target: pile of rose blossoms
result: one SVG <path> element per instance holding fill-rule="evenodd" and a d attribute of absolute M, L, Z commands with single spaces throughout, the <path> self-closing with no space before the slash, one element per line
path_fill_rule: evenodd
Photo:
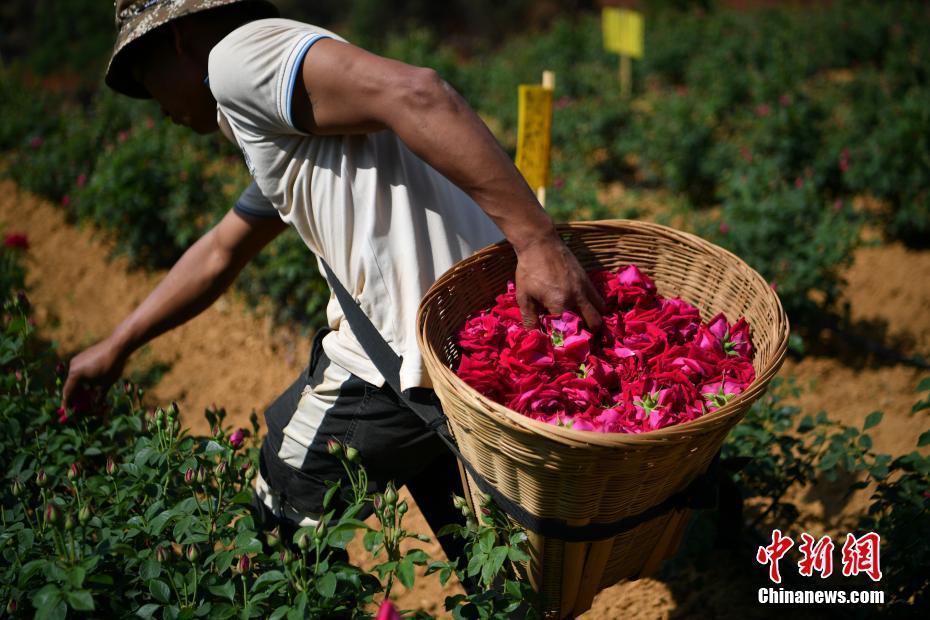
<path fill-rule="evenodd" d="M 748 387 L 755 377 L 749 324 L 742 317 L 732 326 L 721 313 L 703 325 L 697 308 L 678 298 L 667 299 L 656 293 L 655 283 L 632 264 L 616 272 L 598 271 L 588 274 L 608 306 L 599 332 L 593 334 L 585 328 L 580 316 L 572 312 L 542 317 L 539 328 L 524 329 L 512 282 L 508 282 L 507 292 L 498 296 L 495 305 L 470 317 L 457 335 L 462 354 L 456 374 L 485 396 L 533 419 L 585 431 L 640 433 L 690 421 L 719 408 Z"/>

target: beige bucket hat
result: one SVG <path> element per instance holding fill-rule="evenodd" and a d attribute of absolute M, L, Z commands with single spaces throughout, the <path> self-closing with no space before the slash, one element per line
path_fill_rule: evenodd
<path fill-rule="evenodd" d="M 278 17 L 278 9 L 268 0 L 115 0 L 115 18 L 117 30 L 117 37 L 105 76 L 105 83 L 118 92 L 137 98 L 147 98 L 151 97 L 142 84 L 133 78 L 131 63 L 127 62 L 131 56 L 129 52 L 143 36 L 160 26 L 180 17 L 218 7 L 238 3 L 255 4 L 261 17 Z"/>

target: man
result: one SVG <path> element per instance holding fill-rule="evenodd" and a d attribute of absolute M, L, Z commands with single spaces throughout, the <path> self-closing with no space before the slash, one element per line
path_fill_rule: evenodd
<path fill-rule="evenodd" d="M 416 344 L 415 317 L 419 300 L 437 277 L 458 261 L 505 235 L 519 256 L 515 283 L 526 324 L 535 325 L 538 312 L 577 309 L 593 329 L 599 326 L 602 301 L 514 166 L 476 114 L 435 72 L 373 55 L 316 26 L 276 18 L 277 10 L 264 0 L 117 0 L 118 37 L 106 76 L 108 86 L 133 97 L 154 97 L 172 120 L 205 134 L 219 129 L 240 148 L 254 180 L 227 215 L 188 250 L 148 298 L 104 340 L 73 358 L 63 392 L 66 406 L 80 383 L 105 387 L 118 377 L 128 356 L 145 342 L 199 314 L 227 289 L 245 264 L 290 224 L 315 255 L 325 260 L 393 350 L 402 356 L 401 390 L 410 391 L 431 387 Z M 376 489 L 390 480 L 407 485 L 434 531 L 457 518 L 448 496 L 461 486 L 454 460 L 432 431 L 406 407 L 367 358 L 333 296 L 327 308 L 328 328 L 317 333 L 308 370 L 266 411 L 267 429 L 255 491 L 257 515 L 267 528 L 279 523 L 286 533 L 319 517 L 326 480 L 342 478 L 342 469 L 325 447 L 331 437 L 357 448 Z M 441 540 L 449 555 L 458 553 L 451 541 Z"/>

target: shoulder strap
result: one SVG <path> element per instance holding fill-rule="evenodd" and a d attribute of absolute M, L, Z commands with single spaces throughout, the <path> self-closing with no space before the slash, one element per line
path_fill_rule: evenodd
<path fill-rule="evenodd" d="M 630 530 L 647 521 L 674 509 L 693 508 L 709 508 L 716 505 L 716 480 L 719 451 L 707 473 L 697 477 L 688 487 L 640 513 L 606 523 L 596 523 L 578 526 L 568 525 L 564 520 L 538 516 L 528 511 L 495 488 L 463 457 L 449 431 L 445 417 L 435 397 L 432 404 L 422 403 L 410 398 L 400 387 L 401 358 L 395 353 L 335 275 L 326 261 L 320 258 L 325 274 L 354 334 L 367 355 L 388 384 L 405 404 L 419 416 L 430 429 L 434 430 L 470 474 L 479 489 L 490 496 L 502 510 L 527 529 L 545 536 L 572 542 L 578 542 L 605 539 Z"/>

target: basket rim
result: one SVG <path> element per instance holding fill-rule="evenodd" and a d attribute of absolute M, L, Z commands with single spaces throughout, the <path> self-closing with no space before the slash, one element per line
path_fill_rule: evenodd
<path fill-rule="evenodd" d="M 682 237 L 696 247 L 736 263 L 745 269 L 775 305 L 776 313 L 775 327 L 778 331 L 778 341 L 773 354 L 746 389 L 719 409 L 687 422 L 641 433 L 604 433 L 567 428 L 532 419 L 486 397 L 457 376 L 454 371 L 441 361 L 426 336 L 426 323 L 429 316 L 429 302 L 462 268 L 513 247 L 506 239 L 487 246 L 452 266 L 436 280 L 421 300 L 417 315 L 417 338 L 420 350 L 434 383 L 444 382 L 451 390 L 460 391 L 464 388 L 473 402 L 482 405 L 474 410 L 505 424 L 512 429 L 574 447 L 645 447 L 661 442 L 673 442 L 690 438 L 707 426 L 745 412 L 753 401 L 760 396 L 780 368 L 786 356 L 790 328 L 788 319 L 777 293 L 758 272 L 737 255 L 694 234 L 656 223 L 625 219 L 611 219 L 591 221 L 576 221 L 557 224 L 558 234 L 589 229 L 618 232 L 624 228 L 638 228 L 665 236 Z"/>

